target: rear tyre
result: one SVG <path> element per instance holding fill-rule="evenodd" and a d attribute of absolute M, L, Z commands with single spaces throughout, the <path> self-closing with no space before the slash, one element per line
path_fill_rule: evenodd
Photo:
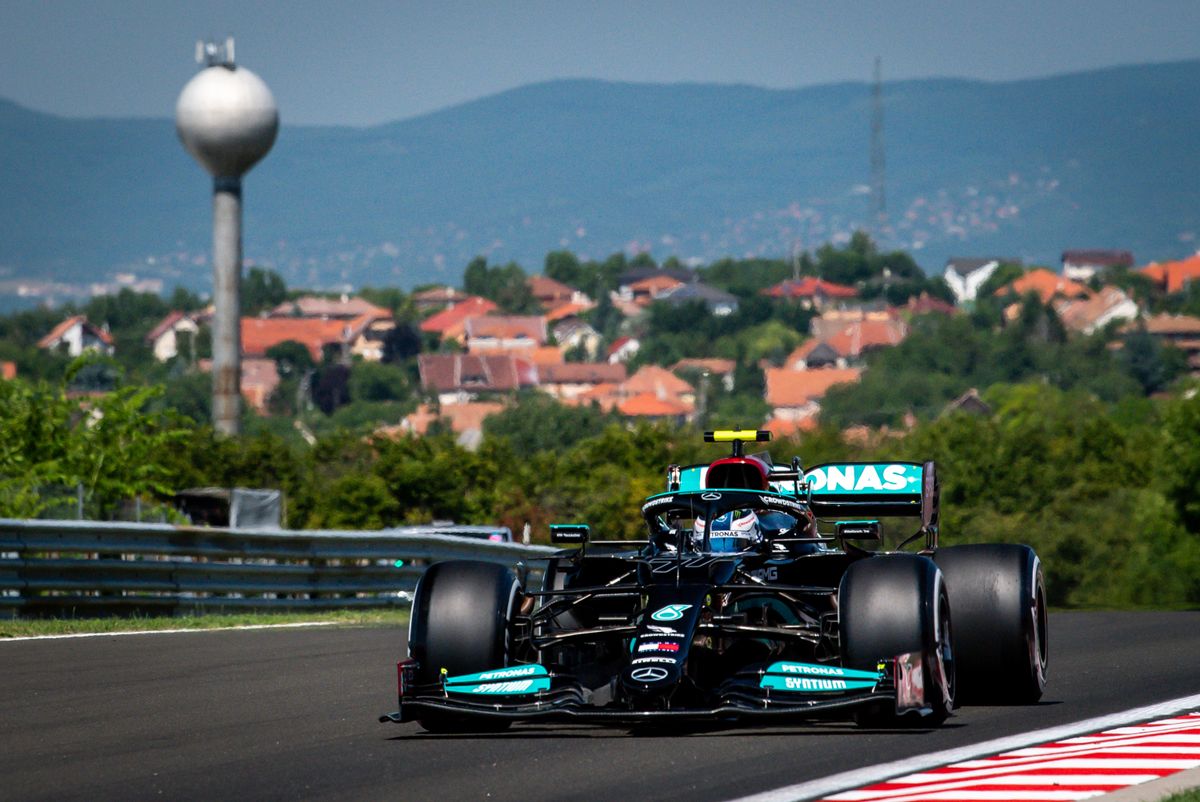
<path fill-rule="evenodd" d="M 506 666 L 509 654 L 509 626 L 520 588 L 511 570 L 496 564 L 473 561 L 449 561 L 432 564 L 420 580 L 414 595 L 409 635 L 409 655 L 419 662 L 415 678 L 418 683 L 437 682 L 443 668 L 449 676 L 476 673 Z M 424 713 L 417 723 L 430 732 L 492 732 L 504 730 L 510 725 L 510 721 L 459 716 L 440 713 Z"/>
<path fill-rule="evenodd" d="M 929 714 L 922 717 L 898 717 L 893 706 L 866 710 L 855 717 L 860 725 L 893 726 L 906 724 L 939 725 L 948 717 L 953 707 L 955 690 L 955 654 L 952 644 L 949 596 L 937 566 L 928 558 L 911 554 L 888 554 L 866 558 L 849 565 L 839 588 L 839 610 L 842 662 L 845 667 L 874 671 L 880 659 L 887 659 L 903 653 L 920 652 L 924 657 L 924 685 Z"/>
<path fill-rule="evenodd" d="M 1041 698 L 1046 682 L 1048 658 L 1046 592 L 1040 561 L 1031 547 L 1013 544 L 987 544 L 946 547 L 938 550 L 934 558 L 943 573 L 953 604 L 960 685 L 964 701 L 980 704 L 1032 704 Z"/>

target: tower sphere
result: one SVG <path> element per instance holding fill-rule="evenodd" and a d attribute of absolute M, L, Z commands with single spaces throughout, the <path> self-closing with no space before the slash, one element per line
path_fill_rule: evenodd
<path fill-rule="evenodd" d="M 200 164 L 216 178 L 236 178 L 245 173 L 269 151 L 275 140 L 278 130 L 278 110 L 269 88 L 257 75 L 243 67 L 232 65 L 215 65 L 202 70 L 187 83 L 179 96 L 176 107 L 176 128 L 183 145 Z"/>

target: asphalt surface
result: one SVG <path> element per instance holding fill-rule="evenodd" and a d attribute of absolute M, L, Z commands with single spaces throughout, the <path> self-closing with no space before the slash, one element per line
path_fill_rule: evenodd
<path fill-rule="evenodd" d="M 1051 676 L 1045 698 L 1035 707 L 964 707 L 942 729 L 895 732 L 860 730 L 848 724 L 727 729 L 671 735 L 634 735 L 624 730 L 578 726 L 520 725 L 497 737 L 432 736 L 411 725 L 378 725 L 377 715 L 394 709 L 396 661 L 404 633 L 381 628 L 236 631 L 0 643 L 0 799 L 247 799 L 560 800 L 726 799 L 924 753 L 1071 722 L 1200 692 L 1200 612 L 1142 613 L 1060 613 L 1050 617 Z"/>

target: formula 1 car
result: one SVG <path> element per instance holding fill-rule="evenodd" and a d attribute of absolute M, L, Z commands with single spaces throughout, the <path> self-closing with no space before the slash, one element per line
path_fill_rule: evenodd
<path fill-rule="evenodd" d="M 432 732 L 497 731 L 516 721 L 561 720 L 634 725 L 673 720 L 701 722 L 853 716 L 860 725 L 939 725 L 951 714 L 957 698 L 989 703 L 1030 703 L 1041 697 L 1046 679 L 1047 656 L 1045 591 L 1040 562 L 1030 547 L 1005 544 L 938 547 L 939 488 L 934 463 L 832 463 L 803 469 L 798 458 L 780 467 L 765 454 L 745 455 L 744 443 L 767 441 L 770 433 L 752 430 L 705 433 L 707 442 L 730 442 L 733 454 L 706 465 L 668 468 L 666 491 L 646 499 L 641 508 L 648 536 L 640 541 L 593 541 L 587 524 L 551 525 L 551 541 L 567 547 L 547 559 L 540 588 L 527 587 L 525 572 L 486 562 L 454 561 L 432 564 L 415 590 L 408 641 L 409 658 L 398 663 L 399 710 L 379 720 L 417 723 Z M 920 526 L 893 551 L 864 547 L 883 538 L 882 518 L 917 517 Z"/>

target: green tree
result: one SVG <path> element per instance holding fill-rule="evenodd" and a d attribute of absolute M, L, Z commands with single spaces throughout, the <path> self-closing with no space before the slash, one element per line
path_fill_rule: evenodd
<path fill-rule="evenodd" d="M 266 268 L 251 267 L 242 283 L 241 294 L 240 293 L 242 315 L 255 315 L 262 311 L 270 309 L 284 302 L 287 298 L 287 288 L 283 278 L 277 273 Z"/>

